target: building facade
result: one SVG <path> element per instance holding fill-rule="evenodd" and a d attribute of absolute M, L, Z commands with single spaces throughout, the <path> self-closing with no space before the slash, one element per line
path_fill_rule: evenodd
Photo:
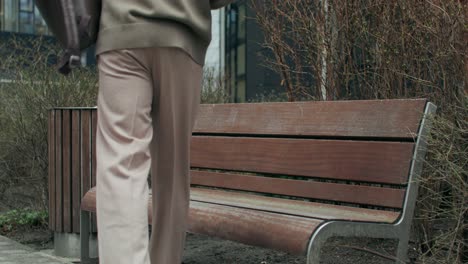
<path fill-rule="evenodd" d="M 45 22 L 44 21 L 41 16 L 38 9 L 35 6 L 33 0 L 0 0 L 0 31 L 5 32 L 12 32 L 29 34 L 38 35 L 49 35 L 50 33 Z"/>
<path fill-rule="evenodd" d="M 261 95 L 267 95 L 273 93 L 279 93 L 279 76 L 274 72 L 263 66 L 265 63 L 265 58 L 271 55 L 261 46 L 264 40 L 262 31 L 255 20 L 255 13 L 249 5 L 250 0 L 239 0 L 226 7 L 225 12 L 225 53 L 225 68 L 224 72 L 227 77 L 226 87 L 230 94 L 233 102 L 247 102 L 251 100 L 255 100 Z"/>

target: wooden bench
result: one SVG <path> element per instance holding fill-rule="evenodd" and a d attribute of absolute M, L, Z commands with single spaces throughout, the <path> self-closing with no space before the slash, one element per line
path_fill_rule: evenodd
<path fill-rule="evenodd" d="M 435 106 L 423 99 L 412 100 L 345 101 L 321 102 L 219 104 L 202 105 L 194 129 L 191 145 L 191 199 L 188 232 L 207 235 L 251 245 L 298 254 L 307 255 L 307 264 L 319 263 L 320 250 L 328 238 L 335 236 L 347 236 L 398 239 L 397 259 L 406 262 L 409 235 L 417 193 L 418 185 L 415 181 L 420 173 L 425 152 L 425 139 L 430 126 L 427 114 L 435 112 Z M 90 212 L 95 212 L 96 193 L 94 187 L 82 198 L 81 219 L 88 219 Z M 82 259 L 88 260 L 88 221 L 81 221 Z M 151 217 L 151 197 L 148 210 Z"/>

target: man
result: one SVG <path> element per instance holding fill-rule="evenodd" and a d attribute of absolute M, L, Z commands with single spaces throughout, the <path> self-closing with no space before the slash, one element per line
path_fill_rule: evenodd
<path fill-rule="evenodd" d="M 96 46 L 99 74 L 98 115 L 96 145 L 97 161 L 97 211 L 98 249 L 101 264 L 181 264 L 186 235 L 189 204 L 189 156 L 191 134 L 199 105 L 203 67 L 206 50 L 211 40 L 211 9 L 223 7 L 234 0 L 103 0 L 99 34 Z M 148 243 L 148 220 L 147 210 L 149 189 L 146 179 L 151 168 L 153 201 L 152 232 Z"/>

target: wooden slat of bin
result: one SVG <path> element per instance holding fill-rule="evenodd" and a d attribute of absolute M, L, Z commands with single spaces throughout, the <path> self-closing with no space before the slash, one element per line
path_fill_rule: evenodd
<path fill-rule="evenodd" d="M 62 112 L 58 109 L 55 114 L 55 125 L 56 145 L 55 143 L 56 151 L 56 182 L 55 186 L 56 194 L 56 207 L 55 205 L 56 213 L 56 219 L 55 232 L 63 232 L 62 205 L 63 207 L 62 198 L 63 200 L 62 193 L 62 135 Z"/>
<path fill-rule="evenodd" d="M 91 115 L 92 119 L 91 121 L 92 145 L 92 163 L 91 161 L 92 167 L 92 178 L 91 176 L 92 182 L 92 187 L 96 186 L 96 135 L 97 129 L 96 131 L 97 125 L 97 111 L 91 111 Z"/>
<path fill-rule="evenodd" d="M 191 184 L 240 190 L 264 193 L 268 193 L 331 201 L 387 207 L 398 208 L 402 207 L 405 190 L 362 185 L 343 184 L 323 182 L 286 179 L 245 175 L 228 173 L 220 173 L 191 170 Z"/>
<path fill-rule="evenodd" d="M 96 176 L 97 178 L 96 171 L 96 135 L 97 129 L 96 131 L 97 125 L 97 111 L 93 110 L 92 110 L 91 114 L 92 118 L 92 125 L 91 123 L 92 131 L 91 129 L 92 135 L 92 163 L 91 161 L 92 167 L 92 178 L 91 176 L 92 182 L 92 187 L 96 187 Z M 96 213 L 91 213 L 92 223 L 91 228 L 92 232 L 97 232 L 97 222 Z"/>
<path fill-rule="evenodd" d="M 48 167 L 49 177 L 49 230 L 55 230 L 55 217 L 56 219 L 55 206 L 56 201 L 55 198 L 55 157 L 55 113 L 52 109 L 50 112 L 49 110 L 48 129 L 48 153 L 49 163 Z"/>
<path fill-rule="evenodd" d="M 82 179 L 82 197 L 91 187 L 91 113 L 85 110 L 81 112 L 81 140 L 82 150 L 81 154 L 82 162 L 82 173 L 81 171 Z"/>
<path fill-rule="evenodd" d="M 80 233 L 80 210 L 81 188 L 80 177 L 81 169 L 80 171 L 81 164 L 80 151 L 81 153 L 80 138 L 80 110 L 72 110 L 72 140 L 71 144 L 72 148 L 72 207 L 72 222 L 73 226 L 72 231 L 74 233 Z"/>
<path fill-rule="evenodd" d="M 81 113 L 81 143 L 82 149 L 81 154 L 82 166 L 81 175 L 82 189 L 81 198 L 85 195 L 87 191 L 91 189 L 91 130 L 91 115 L 90 111 L 84 110 Z"/>
<path fill-rule="evenodd" d="M 268 173 L 357 181 L 394 184 L 406 184 L 414 143 L 335 140 L 296 139 L 277 138 L 193 136 L 191 143 L 191 166 L 194 167 Z"/>
<path fill-rule="evenodd" d="M 63 178 L 63 230 L 67 233 L 71 233 L 72 229 L 71 210 L 71 141 L 71 130 L 70 132 L 71 124 L 71 114 L 70 110 L 63 110 L 62 115 L 63 115 L 62 122 L 62 146 Z"/>
<path fill-rule="evenodd" d="M 194 133 L 219 133 L 284 135 L 339 137 L 348 137 L 405 138 L 411 140 L 417 132 L 426 102 L 425 98 L 414 100 L 387 100 L 357 101 L 303 102 L 276 102 L 256 104 L 245 103 L 225 104 L 202 104 L 194 128 Z"/>

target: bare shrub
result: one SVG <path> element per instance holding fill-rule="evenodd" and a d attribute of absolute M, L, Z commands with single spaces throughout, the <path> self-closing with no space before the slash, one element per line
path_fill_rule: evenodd
<path fill-rule="evenodd" d="M 467 47 L 467 27 L 466 6 L 458 1 L 396 1 L 374 0 L 274 0 L 270 1 L 252 0 L 251 4 L 256 12 L 256 19 L 263 31 L 265 38 L 264 47 L 272 51 L 273 57 L 268 59 L 268 66 L 281 75 L 283 85 L 290 101 L 295 101 L 296 97 L 306 94 L 313 100 L 358 99 L 401 98 L 428 96 L 440 107 L 460 96 L 468 86 L 466 69 Z"/>
<path fill-rule="evenodd" d="M 451 119 L 443 115 L 434 116 L 431 120 L 433 124 L 433 129 L 428 139 L 428 152 L 420 185 L 420 198 L 417 204 L 417 212 L 414 226 L 417 230 L 418 240 L 420 244 L 419 250 L 421 263 L 467 263 L 468 259 L 468 169 L 468 145 L 467 141 L 468 135 L 468 98 L 464 97 L 459 106 L 455 106 L 451 111 Z"/>
<path fill-rule="evenodd" d="M 230 102 L 230 96 L 227 90 L 225 85 L 227 82 L 227 77 L 219 75 L 214 68 L 204 67 L 204 75 L 202 87 L 201 98 L 201 103 L 208 104 L 222 103 L 226 103 Z"/>
<path fill-rule="evenodd" d="M 30 186 L 34 188 L 34 193 L 24 193 L 22 197 L 29 197 L 33 204 L 27 205 L 42 210 L 47 210 L 48 198 L 48 152 L 47 147 L 48 109 L 55 107 L 84 106 L 94 106 L 97 92 L 97 75 L 92 68 L 76 68 L 70 76 L 64 77 L 57 72 L 53 64 L 56 58 L 59 48 L 52 43 L 42 39 L 14 38 L 7 42 L 1 44 L 0 50 L 9 52 L 3 54 L 0 63 L 0 72 L 2 72 L 2 81 L 0 85 L 0 178 L 2 194 L 7 188 L 23 186 Z"/>
<path fill-rule="evenodd" d="M 415 222 L 417 249 L 421 255 L 419 261 L 426 263 L 467 263 L 467 193 L 466 150 L 468 146 L 466 132 L 468 77 L 468 1 L 452 1 L 430 0 L 426 1 L 342 0 L 251 0 L 251 5 L 256 12 L 256 20 L 262 29 L 265 39 L 263 46 L 274 55 L 266 58 L 267 66 L 277 72 L 282 78 L 281 85 L 290 102 L 306 97 L 311 100 L 381 99 L 426 97 L 438 106 L 438 113 L 435 119 L 424 172 L 421 179 L 421 188 Z"/>

